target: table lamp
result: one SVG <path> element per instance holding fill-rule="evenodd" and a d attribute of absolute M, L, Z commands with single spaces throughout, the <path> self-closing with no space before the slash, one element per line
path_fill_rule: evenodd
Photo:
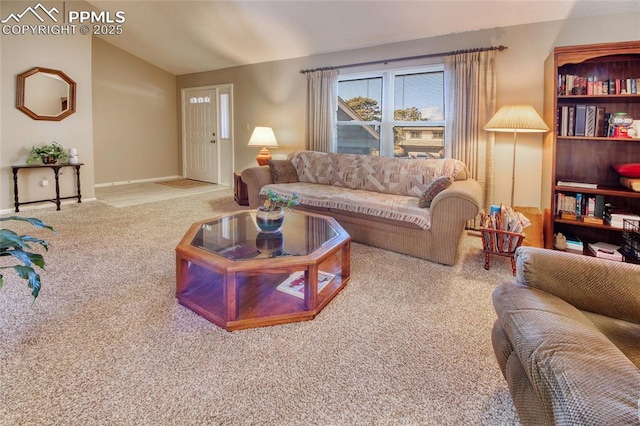
<path fill-rule="evenodd" d="M 260 166 L 267 165 L 267 162 L 272 159 L 272 157 L 267 148 L 277 148 L 278 146 L 273 130 L 269 127 L 255 127 L 250 139 L 248 146 L 253 147 L 262 147 L 256 159 Z"/>
<path fill-rule="evenodd" d="M 543 133 L 549 131 L 549 128 L 531 105 L 505 105 L 499 109 L 497 113 L 491 118 L 484 128 L 485 130 L 495 132 L 513 132 L 513 151 L 512 174 L 511 203 L 512 208 L 514 201 L 515 177 L 515 167 L 517 140 L 517 133 Z"/>

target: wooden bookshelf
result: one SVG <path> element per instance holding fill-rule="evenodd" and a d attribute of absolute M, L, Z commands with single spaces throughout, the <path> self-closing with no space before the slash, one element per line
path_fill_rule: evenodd
<path fill-rule="evenodd" d="M 625 112 L 636 120 L 640 120 L 640 93 L 618 94 L 571 94 L 559 93 L 558 84 L 562 75 L 593 76 L 597 80 L 640 78 L 640 41 L 560 47 L 555 48 L 545 62 L 545 81 L 544 118 L 551 131 L 545 136 L 543 155 L 543 201 L 550 214 L 546 215 L 545 232 L 545 247 L 553 248 L 553 235 L 558 232 L 578 236 L 585 244 L 601 241 L 622 245 L 622 230 L 607 225 L 560 218 L 556 213 L 558 209 L 556 203 L 557 193 L 593 195 L 604 196 L 604 203 L 610 203 L 617 207 L 640 213 L 640 193 L 631 191 L 619 185 L 619 176 L 610 165 L 617 163 L 640 162 L 640 138 L 619 138 L 596 136 L 560 136 L 560 111 L 563 106 L 592 105 L 602 108 L 608 113 Z M 598 188 L 580 188 L 557 185 L 558 180 L 595 183 Z"/>

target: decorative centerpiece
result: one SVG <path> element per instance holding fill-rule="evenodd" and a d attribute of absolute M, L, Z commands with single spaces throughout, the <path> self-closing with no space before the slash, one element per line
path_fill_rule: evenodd
<path fill-rule="evenodd" d="M 33 146 L 27 159 L 27 165 L 35 161 L 40 160 L 44 164 L 55 164 L 59 160 L 63 160 L 63 161 L 68 159 L 68 155 L 65 149 L 61 145 L 56 142 L 52 142 L 51 144 L 40 146 Z"/>
<path fill-rule="evenodd" d="M 299 204 L 299 197 L 294 192 L 290 198 L 279 195 L 274 190 L 268 190 L 266 194 L 267 199 L 265 200 L 264 205 L 257 208 L 256 215 L 256 222 L 262 233 L 270 233 L 279 232 L 282 226 L 284 219 L 284 209 L 291 210 L 293 207 Z"/>
<path fill-rule="evenodd" d="M 609 124 L 614 127 L 614 132 L 612 137 L 617 138 L 628 138 L 632 137 L 628 133 L 628 129 L 633 123 L 633 118 L 624 112 L 619 112 L 614 114 L 613 114 L 609 120 Z"/>

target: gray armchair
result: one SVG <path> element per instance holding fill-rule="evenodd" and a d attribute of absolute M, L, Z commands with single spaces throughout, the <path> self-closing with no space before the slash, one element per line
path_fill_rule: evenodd
<path fill-rule="evenodd" d="M 506 282 L 497 287 L 493 295 L 493 302 L 498 318 L 493 328 L 492 341 L 498 363 L 507 383 L 521 422 L 525 425 L 563 424 L 568 425 L 619 425 L 640 424 L 640 266 L 561 252 L 529 247 L 520 247 L 515 254 L 517 270 L 515 280 Z"/>

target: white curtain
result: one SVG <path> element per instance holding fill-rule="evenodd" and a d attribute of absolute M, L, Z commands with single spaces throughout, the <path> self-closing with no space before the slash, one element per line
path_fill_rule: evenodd
<path fill-rule="evenodd" d="M 306 149 L 323 152 L 334 152 L 336 147 L 337 118 L 338 74 L 338 70 L 322 70 L 307 73 L 307 108 L 306 139 Z"/>
<path fill-rule="evenodd" d="M 494 136 L 492 132 L 488 132 L 482 129 L 495 112 L 496 98 L 495 50 L 455 54 L 445 58 L 445 114 L 446 120 L 445 143 L 446 156 L 463 161 L 467 166 L 471 176 L 481 184 L 483 191 L 483 207 L 487 212 L 494 197 Z M 468 226 L 478 228 L 473 220 Z"/>

